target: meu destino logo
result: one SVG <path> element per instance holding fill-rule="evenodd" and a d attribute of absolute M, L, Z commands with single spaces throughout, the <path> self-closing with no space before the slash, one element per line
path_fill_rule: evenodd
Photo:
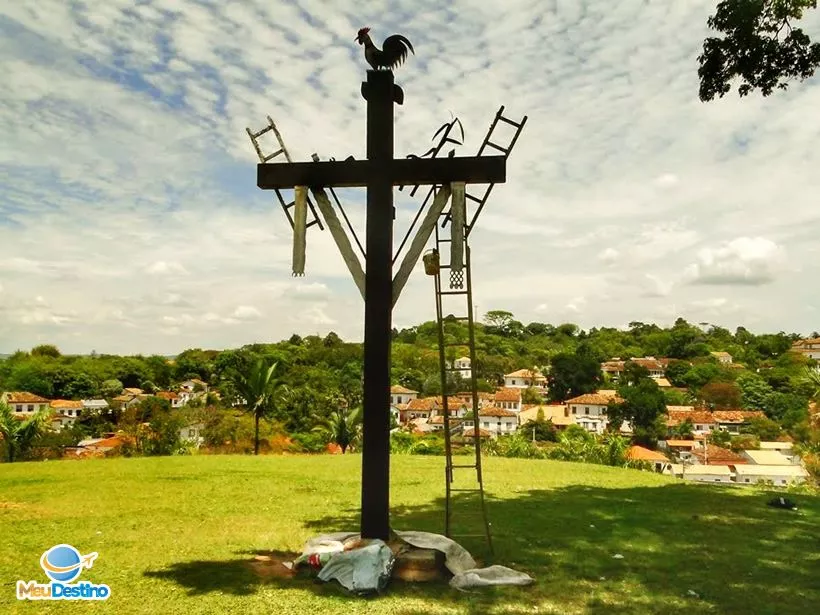
<path fill-rule="evenodd" d="M 26 582 L 21 580 L 17 580 L 17 600 L 106 600 L 110 595 L 110 588 L 104 584 L 96 584 L 86 581 L 74 583 L 84 569 L 90 569 L 98 556 L 96 552 L 83 555 L 71 545 L 61 544 L 52 547 L 41 555 L 40 565 L 51 582 L 44 584 L 33 581 Z"/>

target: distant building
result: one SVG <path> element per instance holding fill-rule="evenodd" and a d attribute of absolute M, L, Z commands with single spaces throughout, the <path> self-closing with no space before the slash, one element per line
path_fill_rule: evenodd
<path fill-rule="evenodd" d="M 7 403 L 15 415 L 25 416 L 32 415 L 41 410 L 49 407 L 50 400 L 28 392 L 23 391 L 21 392 L 4 392 L 0 398 Z"/>
<path fill-rule="evenodd" d="M 610 402 L 619 403 L 624 401 L 616 395 L 606 395 L 599 393 L 585 394 L 566 400 L 565 404 L 569 410 L 569 416 L 573 418 L 574 422 L 589 432 L 601 434 L 605 431 L 608 422 L 607 411 Z M 621 430 L 628 430 L 629 426 L 625 424 Z"/>
<path fill-rule="evenodd" d="M 634 461 L 643 461 L 651 464 L 656 472 L 662 472 L 671 465 L 670 460 L 662 453 L 645 448 L 637 445 L 633 445 L 628 450 L 626 455 L 627 459 Z"/>
<path fill-rule="evenodd" d="M 733 359 L 732 355 L 727 352 L 719 351 L 714 351 L 709 354 L 716 358 L 721 364 L 730 365 L 733 363 Z"/>
<path fill-rule="evenodd" d="M 546 391 L 547 387 L 547 378 L 540 372 L 527 369 L 520 369 L 504 375 L 505 382 L 504 386 L 508 388 L 527 388 L 532 387 Z"/>
<path fill-rule="evenodd" d="M 712 483 L 733 483 L 733 473 L 728 465 L 695 465 L 671 464 L 663 473 L 687 480 Z"/>
<path fill-rule="evenodd" d="M 669 359 L 665 358 L 656 358 L 652 356 L 644 357 L 632 358 L 625 360 L 614 358 L 601 364 L 602 371 L 616 381 L 619 379 L 625 368 L 626 363 L 630 361 L 647 369 L 651 378 L 655 379 L 664 378 L 665 371 L 669 364 Z"/>
<path fill-rule="evenodd" d="M 391 404 L 396 405 L 409 403 L 412 400 L 418 398 L 418 392 L 400 385 L 395 385 L 391 387 L 390 392 Z"/>
<path fill-rule="evenodd" d="M 794 343 L 791 349 L 793 352 L 797 352 L 813 360 L 820 361 L 820 338 L 814 338 L 812 339 L 803 339 Z"/>
<path fill-rule="evenodd" d="M 807 481 L 809 474 L 806 469 L 799 465 L 767 465 L 749 464 L 735 466 L 736 482 L 743 484 L 754 484 L 760 482 L 770 482 L 778 486 L 783 486 L 791 484 L 800 484 Z"/>
<path fill-rule="evenodd" d="M 453 361 L 452 368 L 459 371 L 455 372 L 460 374 L 462 378 L 466 379 L 470 379 L 472 374 L 471 365 L 471 361 L 469 357 L 463 356 Z"/>

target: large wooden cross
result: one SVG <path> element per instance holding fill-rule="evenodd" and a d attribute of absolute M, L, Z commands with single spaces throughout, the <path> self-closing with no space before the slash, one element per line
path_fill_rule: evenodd
<path fill-rule="evenodd" d="M 362 537 L 387 540 L 389 535 L 389 483 L 391 354 L 393 289 L 393 187 L 404 185 L 448 185 L 453 182 L 480 184 L 503 183 L 507 174 L 504 156 L 394 159 L 394 103 L 403 104 L 403 91 L 395 85 L 392 71 L 369 70 L 361 91 L 367 103 L 367 160 L 294 163 L 264 163 L 258 165 L 258 187 L 262 189 L 360 187 L 367 187 L 363 415 L 363 441 L 360 533 Z"/>

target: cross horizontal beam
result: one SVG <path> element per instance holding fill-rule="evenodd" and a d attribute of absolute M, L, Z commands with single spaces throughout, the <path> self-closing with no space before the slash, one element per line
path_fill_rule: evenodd
<path fill-rule="evenodd" d="M 305 185 L 312 188 L 331 187 L 365 187 L 374 179 L 383 180 L 388 174 L 394 186 L 424 184 L 442 184 L 454 182 L 477 184 L 504 183 L 506 179 L 506 158 L 502 156 L 479 156 L 475 157 L 455 157 L 436 159 L 415 158 L 391 160 L 385 163 L 366 160 L 330 161 L 291 163 L 262 163 L 257 166 L 257 186 L 262 189 L 282 189 Z"/>

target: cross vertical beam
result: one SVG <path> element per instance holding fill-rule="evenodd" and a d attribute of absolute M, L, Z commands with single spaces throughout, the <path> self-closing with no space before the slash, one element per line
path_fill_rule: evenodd
<path fill-rule="evenodd" d="M 387 540 L 389 536 L 390 382 L 392 315 L 393 207 L 393 185 L 391 174 L 394 146 L 394 107 L 395 88 L 392 71 L 380 71 L 368 70 L 367 81 L 362 83 L 362 93 L 367 102 L 367 157 L 373 168 L 367 189 L 364 356 L 362 481 L 360 534 L 364 538 Z"/>

